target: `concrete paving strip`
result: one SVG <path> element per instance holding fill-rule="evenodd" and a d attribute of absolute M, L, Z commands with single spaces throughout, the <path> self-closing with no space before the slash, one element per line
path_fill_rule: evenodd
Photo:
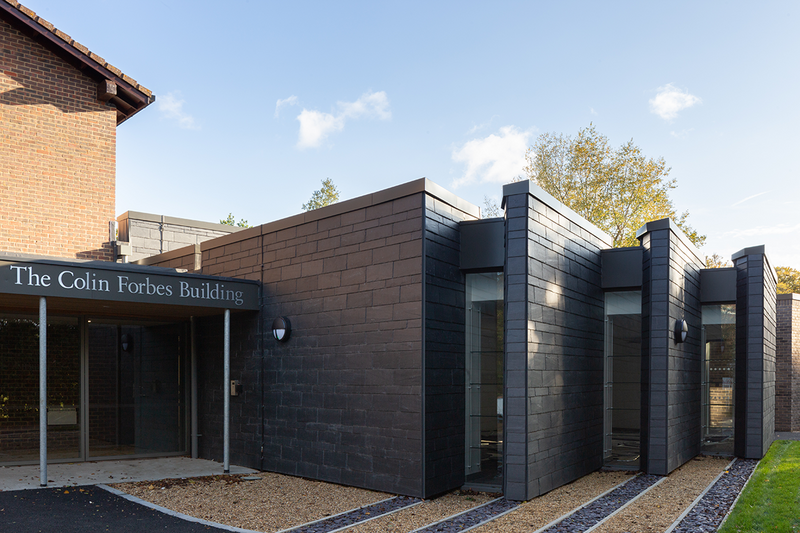
<path fill-rule="evenodd" d="M 102 483 L 110 483 L 158 480 L 172 478 L 184 478 L 223 474 L 223 465 L 213 461 L 183 457 L 160 458 L 83 462 L 48 464 L 48 487 L 96 485 Z M 40 473 L 38 465 L 0 467 L 0 491 L 40 489 Z M 231 465 L 231 474 L 254 474 L 256 470 Z"/>
<path fill-rule="evenodd" d="M 735 461 L 731 461 L 725 468 L 725 469 L 714 478 L 698 496 L 670 526 L 664 533 L 671 533 L 678 525 L 694 508 L 712 487 L 730 468 Z"/>
<path fill-rule="evenodd" d="M 626 507 L 665 479 L 655 476 L 643 474 L 628 480 L 563 517 L 556 522 L 543 527 L 535 532 L 562 533 L 568 532 L 572 533 L 592 531 L 621 509 Z"/>
<path fill-rule="evenodd" d="M 468 513 L 470 513 L 504 499 L 501 497 L 489 501 L 483 504 L 477 506 L 446 517 L 434 522 L 425 525 L 411 531 L 410 533 L 419 533 L 435 527 L 446 522 L 452 521 L 457 519 Z M 462 529 L 461 531 L 466 531 Z"/>
<path fill-rule="evenodd" d="M 400 496 L 396 496 L 331 516 L 282 530 L 275 533 L 335 533 L 359 524 L 362 524 L 423 503 L 423 499 Z"/>
<path fill-rule="evenodd" d="M 193 522 L 223 530 L 238 533 L 263 533 L 258 531 L 230 526 L 223 524 L 208 521 L 178 512 L 166 508 L 141 499 L 118 490 L 103 484 L 98 484 L 97 487 L 130 501 L 157 511 L 189 522 Z"/>
<path fill-rule="evenodd" d="M 636 475 L 630 478 L 609 489 L 574 509 L 560 516 L 536 530 L 532 533 L 542 533 L 551 527 L 557 524 L 573 514 L 588 506 L 601 498 L 602 498 L 616 490 L 637 477 Z"/>
<path fill-rule="evenodd" d="M 590 528 L 585 530 L 584 533 L 590 533 L 635 502 L 651 490 L 667 479 L 667 477 L 663 477 L 642 491 L 603 519 Z"/>

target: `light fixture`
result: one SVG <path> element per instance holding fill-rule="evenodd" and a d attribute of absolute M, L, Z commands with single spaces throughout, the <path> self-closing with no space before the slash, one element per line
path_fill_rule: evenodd
<path fill-rule="evenodd" d="M 133 335 L 125 333 L 121 337 L 121 344 L 123 352 L 130 352 L 133 347 Z"/>
<path fill-rule="evenodd" d="M 677 319 L 675 323 L 674 332 L 674 340 L 675 344 L 682 343 L 686 340 L 688 333 L 688 326 L 687 322 L 683 319 Z"/>
<path fill-rule="evenodd" d="M 284 342 L 288 340 L 290 336 L 291 331 L 291 327 L 289 319 L 285 317 L 279 317 L 274 320 L 272 327 L 272 332 L 275 339 L 280 342 Z"/>

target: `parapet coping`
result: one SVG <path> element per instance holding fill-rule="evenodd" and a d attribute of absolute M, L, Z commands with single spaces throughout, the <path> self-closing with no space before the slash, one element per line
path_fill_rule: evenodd
<path fill-rule="evenodd" d="M 689 249 L 701 265 L 705 266 L 705 262 L 704 257 L 694 243 L 689 239 L 678 225 L 674 221 L 669 218 L 664 218 L 645 223 L 642 227 L 637 230 L 636 235 L 637 239 L 650 232 L 658 230 L 668 229 L 679 238 L 684 245 Z"/>
<path fill-rule="evenodd" d="M 377 205 L 415 194 L 425 193 L 469 215 L 480 218 L 480 208 L 455 195 L 427 178 L 419 179 L 369 194 L 278 220 L 205 241 L 200 244 L 203 251 L 227 245 L 289 228 Z"/>
<path fill-rule="evenodd" d="M 155 214 L 132 211 L 128 211 L 117 217 L 118 223 L 125 219 L 132 220 L 140 220 L 158 223 L 176 225 L 186 227 L 231 233 L 238 232 L 248 228 L 243 228 L 224 224 L 194 220 Z"/>
<path fill-rule="evenodd" d="M 503 198 L 502 207 L 505 206 L 505 197 L 516 194 L 529 194 L 537 199 L 575 224 L 598 238 L 610 247 L 613 245 L 613 238 L 604 231 L 555 198 L 528 178 L 521 181 L 508 184 L 503 186 Z"/>
<path fill-rule="evenodd" d="M 777 300 L 800 300 L 800 294 L 794 293 L 791 293 L 787 294 L 777 294 Z"/>
<path fill-rule="evenodd" d="M 200 244 L 195 244 L 193 245 L 188 245 L 183 247 L 158 254 L 157 255 L 149 256 L 133 261 L 130 263 L 142 265 L 151 265 L 154 263 L 158 263 L 178 258 L 186 257 L 192 255 L 196 255 L 201 253 Z"/>

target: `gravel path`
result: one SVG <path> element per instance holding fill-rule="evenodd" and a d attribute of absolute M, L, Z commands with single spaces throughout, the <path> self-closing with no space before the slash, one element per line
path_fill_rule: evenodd
<path fill-rule="evenodd" d="M 148 482 L 114 484 L 114 488 L 172 510 L 210 521 L 246 529 L 271 532 L 298 526 L 316 520 L 345 512 L 392 497 L 388 494 L 277 474 L 264 472 L 257 475 L 263 479 L 255 481 L 242 481 L 240 476 L 233 475 Z"/>
<path fill-rule="evenodd" d="M 643 533 L 664 532 L 725 468 L 730 462 L 730 458 L 710 457 L 697 457 L 670 474 L 665 480 L 623 510 L 595 529 L 592 533 Z"/>
<path fill-rule="evenodd" d="M 354 524 L 372 519 L 378 516 L 394 512 L 413 505 L 422 503 L 422 499 L 399 496 L 388 500 L 383 501 L 326 519 L 310 524 L 304 525 L 284 531 L 283 533 L 327 533 L 340 530 Z"/>
<path fill-rule="evenodd" d="M 347 530 L 347 533 L 404 533 L 444 519 L 488 502 L 493 498 L 487 494 L 470 492 L 455 491 L 435 499 L 427 500 L 421 504 L 353 527 Z"/>
<path fill-rule="evenodd" d="M 489 523 L 472 530 L 473 533 L 518 533 L 522 531 L 528 532 L 537 530 L 558 518 L 632 477 L 632 472 L 595 472 L 523 504 L 509 513 Z"/>
<path fill-rule="evenodd" d="M 454 517 L 426 527 L 417 529 L 412 533 L 454 533 L 466 530 L 472 528 L 489 520 L 518 506 L 518 502 L 509 501 L 504 498 L 500 498 Z"/>
<path fill-rule="evenodd" d="M 722 476 L 678 525 L 672 532 L 676 533 L 702 533 L 715 532 L 744 486 L 758 463 L 756 460 L 737 459 L 731 468 L 725 472 Z"/>
<path fill-rule="evenodd" d="M 626 483 L 575 512 L 556 524 L 546 529 L 543 533 L 581 533 L 598 523 L 615 511 L 623 506 L 634 498 L 660 481 L 663 477 L 644 474 L 637 476 Z"/>
<path fill-rule="evenodd" d="M 472 530 L 476 533 L 534 532 L 588 502 L 592 502 L 562 521 L 548 528 L 546 533 L 579 533 L 598 523 L 649 487 L 654 487 L 595 529 L 593 533 L 631 533 L 665 531 L 729 463 L 729 459 L 713 457 L 697 457 L 665 478 L 643 475 L 633 478 L 631 472 L 596 472 L 521 505 L 501 499 L 491 502 L 495 496 L 483 493 L 455 491 L 438 498 L 424 501 L 377 492 L 271 473 L 259 473 L 257 481 L 243 481 L 241 476 L 212 476 L 204 478 L 116 484 L 114 488 L 167 508 L 203 519 L 241 528 L 270 532 L 295 528 L 292 533 L 318 533 L 337 529 L 355 522 L 345 533 L 405 533 L 410 531 L 451 533 L 472 527 L 494 514 L 512 511 Z M 738 459 L 674 531 L 678 533 L 709 533 L 715 531 L 757 463 Z M 436 523 L 463 512 L 454 520 Z M 373 517 L 394 510 L 390 515 Z M 378 502 L 378 507 L 365 507 Z M 309 527 L 300 527 L 319 520 Z M 593 501 L 606 491 L 612 491 Z"/>

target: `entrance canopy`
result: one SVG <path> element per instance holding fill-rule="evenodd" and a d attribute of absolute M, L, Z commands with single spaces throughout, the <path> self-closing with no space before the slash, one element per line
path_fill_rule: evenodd
<path fill-rule="evenodd" d="M 165 268 L 97 261 L 66 261 L 9 253 L 0 253 L 0 309 L 7 310 L 37 309 L 40 296 L 48 297 L 48 307 L 51 312 L 106 314 L 124 316 L 140 316 L 182 317 L 218 314 L 222 309 L 239 310 L 258 310 L 259 282 L 187 273 Z"/>
<path fill-rule="evenodd" d="M 253 311 L 259 308 L 259 282 L 199 275 L 164 268 L 93 261 L 68 261 L 0 252 L 0 370 L 0 443 L 0 461 L 19 464 L 33 460 L 36 439 L 39 443 L 40 485 L 47 486 L 48 447 L 57 461 L 73 461 L 130 456 L 160 456 L 184 453 L 189 439 L 186 434 L 187 421 L 191 419 L 191 455 L 197 455 L 197 403 L 194 316 L 223 315 L 223 391 L 230 383 L 230 311 Z M 224 471 L 229 472 L 229 396 L 225 393 L 223 415 Z M 37 395 L 34 378 L 37 344 L 39 385 Z M 38 308 L 38 322 L 31 313 Z"/>

